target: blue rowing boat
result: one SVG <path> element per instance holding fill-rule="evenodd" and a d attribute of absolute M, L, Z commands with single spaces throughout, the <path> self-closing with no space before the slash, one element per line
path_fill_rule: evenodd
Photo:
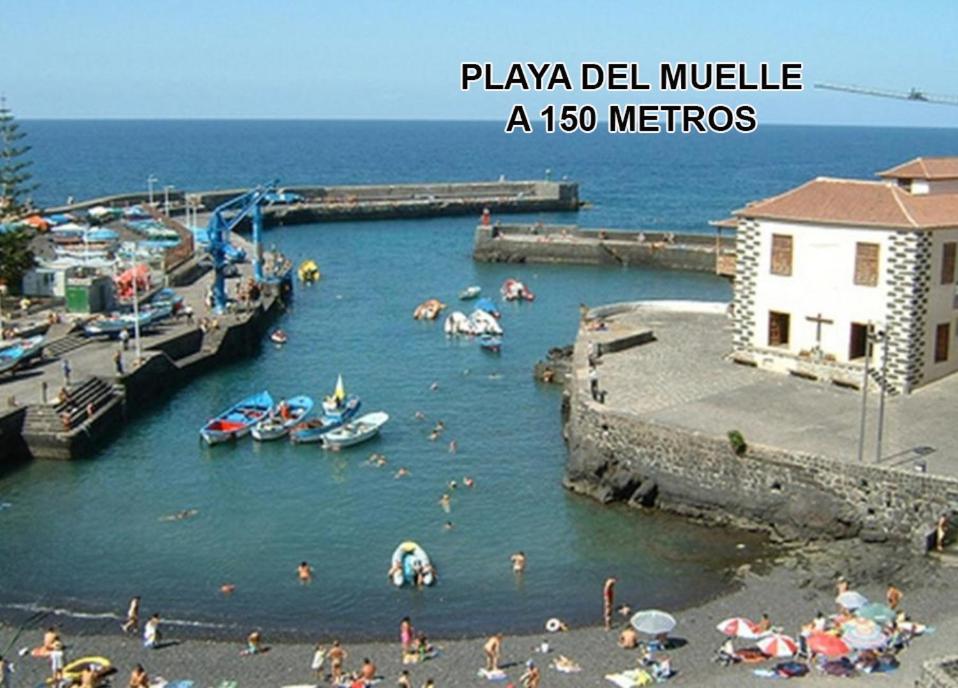
<path fill-rule="evenodd" d="M 45 338 L 42 334 L 9 342 L 0 342 L 0 373 L 14 370 L 32 359 L 42 355 Z"/>
<path fill-rule="evenodd" d="M 290 440 L 295 443 L 312 443 L 321 442 L 325 434 L 351 420 L 358 412 L 361 406 L 361 402 L 358 396 L 353 395 L 348 397 L 340 409 L 332 411 L 324 408 L 323 416 L 300 423 L 290 431 Z"/>
<path fill-rule="evenodd" d="M 295 426 L 305 419 L 313 409 L 314 402 L 311 397 L 301 395 L 285 400 L 281 400 L 273 411 L 270 416 L 256 424 L 251 431 L 252 436 L 255 440 L 264 441 L 278 439 L 284 436 Z"/>
<path fill-rule="evenodd" d="M 273 399 L 266 390 L 241 401 L 208 422 L 200 431 L 201 437 L 210 445 L 217 444 L 245 436 L 255 424 L 266 417 L 273 408 Z"/>

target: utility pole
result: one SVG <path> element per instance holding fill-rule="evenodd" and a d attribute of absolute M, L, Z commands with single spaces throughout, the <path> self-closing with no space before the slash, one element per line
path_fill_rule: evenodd
<path fill-rule="evenodd" d="M 882 460 L 882 446 L 884 414 L 886 392 L 887 376 L 887 365 L 889 338 L 887 329 L 879 331 L 878 335 L 882 345 L 881 379 L 878 422 L 875 462 L 878 463 Z"/>
<path fill-rule="evenodd" d="M 170 218 L 170 201 L 169 194 L 170 190 L 174 189 L 176 187 L 173 185 L 164 185 L 164 206 L 165 214 Z"/>
<path fill-rule="evenodd" d="M 867 400 L 869 381 L 870 361 L 872 353 L 872 324 L 870 321 L 866 326 L 866 347 L 864 368 L 862 390 L 862 400 L 859 435 L 858 452 L 858 463 L 864 463 L 864 443 L 866 424 Z"/>
<path fill-rule="evenodd" d="M 153 184 L 159 180 L 152 174 L 147 177 L 149 204 L 152 206 L 154 202 L 154 197 Z"/>

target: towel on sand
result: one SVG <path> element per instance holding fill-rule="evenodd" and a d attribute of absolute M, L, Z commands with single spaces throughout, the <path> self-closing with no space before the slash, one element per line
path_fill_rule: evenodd
<path fill-rule="evenodd" d="M 653 683 L 653 678 L 648 672 L 640 669 L 634 669 L 612 674 L 605 675 L 605 678 L 621 688 L 633 688 L 639 686 L 645 686 Z"/>
<path fill-rule="evenodd" d="M 485 678 L 491 681 L 501 681 L 507 679 L 507 674 L 503 670 L 499 669 L 490 671 L 483 668 L 478 670 L 478 676 Z"/>

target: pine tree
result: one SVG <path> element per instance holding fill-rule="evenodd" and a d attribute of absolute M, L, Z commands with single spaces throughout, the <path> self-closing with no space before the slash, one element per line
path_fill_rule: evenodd
<path fill-rule="evenodd" d="M 29 209 L 29 203 L 25 202 L 31 192 L 36 189 L 36 185 L 30 184 L 33 175 L 26 169 L 33 163 L 22 158 L 32 147 L 16 144 L 26 136 L 25 132 L 20 131 L 11 110 L 7 107 L 5 98 L 0 97 L 0 218 L 16 218 L 26 213 Z"/>

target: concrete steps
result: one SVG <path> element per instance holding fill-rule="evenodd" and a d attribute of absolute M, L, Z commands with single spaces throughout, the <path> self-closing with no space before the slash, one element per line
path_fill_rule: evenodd
<path fill-rule="evenodd" d="M 83 429 L 100 411 L 122 397 L 122 390 L 100 378 L 92 377 L 68 389 L 70 400 L 54 405 L 35 405 L 29 407 L 24 421 L 23 434 L 28 441 L 32 438 L 69 434 Z"/>
<path fill-rule="evenodd" d="M 74 351 L 93 341 L 80 334 L 75 333 L 71 333 L 50 343 L 45 346 L 45 353 L 49 358 L 60 357 L 67 353 Z"/>

